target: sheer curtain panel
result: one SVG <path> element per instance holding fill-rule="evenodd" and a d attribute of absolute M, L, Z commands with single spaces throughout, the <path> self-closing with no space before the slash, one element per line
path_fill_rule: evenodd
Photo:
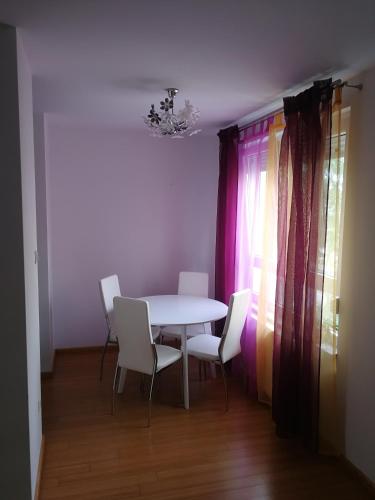
<path fill-rule="evenodd" d="M 220 131 L 218 135 L 220 141 L 219 160 L 219 173 L 218 194 L 217 217 L 216 244 L 215 279 L 215 295 L 216 299 L 228 304 L 230 297 L 235 290 L 235 256 L 236 234 L 237 210 L 238 176 L 238 127 L 234 126 Z M 224 321 L 221 322 L 220 335 L 224 325 Z"/>
<path fill-rule="evenodd" d="M 340 275 L 343 223 L 343 208 L 344 202 L 347 140 L 350 112 L 348 108 L 342 109 L 341 88 L 336 88 L 335 93 L 335 99 L 333 107 L 330 157 L 326 161 L 330 160 L 327 219 L 327 233 L 325 249 L 325 263 L 323 297 L 322 327 L 320 371 L 319 433 L 319 450 L 324 453 L 336 454 L 340 448 L 338 423 L 339 419 L 337 403 L 336 377 L 337 342 L 339 334 L 339 315 Z"/>
<path fill-rule="evenodd" d="M 258 400 L 270 405 L 272 397 L 272 362 L 273 346 L 275 299 L 277 248 L 277 179 L 281 138 L 284 127 L 283 114 L 279 113 L 275 116 L 273 124 L 269 127 L 265 185 L 263 230 L 260 267 L 260 280 L 256 335 L 257 378 Z"/>
<path fill-rule="evenodd" d="M 273 116 L 250 126 L 241 132 L 238 150 L 239 154 L 238 185 L 237 220 L 236 233 L 236 249 L 235 282 L 236 290 L 248 288 L 252 291 L 249 309 L 241 341 L 242 374 L 244 375 L 248 391 L 251 396 L 257 397 L 257 341 L 256 337 L 260 287 L 260 281 L 262 261 L 262 248 L 265 210 L 266 176 L 269 128 L 273 121 Z"/>
<path fill-rule="evenodd" d="M 330 161 L 325 161 L 330 150 L 332 103 L 332 89 L 330 79 L 315 83 L 314 86 L 297 96 L 284 99 L 284 110 L 286 125 L 282 139 L 278 180 L 278 243 L 273 370 L 273 414 L 277 427 L 277 433 L 281 436 L 300 435 L 310 448 L 317 449 L 318 440 L 319 386 L 322 307 L 324 279 L 327 202 Z M 289 200 L 291 200 L 290 213 L 288 218 Z"/>

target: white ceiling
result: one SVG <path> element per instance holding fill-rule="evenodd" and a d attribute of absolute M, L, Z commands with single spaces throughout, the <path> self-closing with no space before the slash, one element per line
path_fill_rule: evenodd
<path fill-rule="evenodd" d="M 369 0 L 153 0 L 64 0 L 0 0 L 0 21 L 21 27 L 34 78 L 35 103 L 38 110 L 132 127 L 143 127 L 141 116 L 147 112 L 151 103 L 158 104 L 165 87 L 175 86 L 181 89 L 176 102 L 177 109 L 187 97 L 201 110 L 201 126 L 213 131 L 265 105 L 287 90 L 321 75 L 362 69 L 375 61 L 375 0 Z"/>

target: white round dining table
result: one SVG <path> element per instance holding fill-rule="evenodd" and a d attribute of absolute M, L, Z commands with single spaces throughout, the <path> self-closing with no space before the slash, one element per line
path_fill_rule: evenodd
<path fill-rule="evenodd" d="M 152 326 L 183 325 L 181 326 L 206 323 L 221 319 L 227 315 L 228 306 L 216 300 L 204 297 L 184 295 L 156 295 L 152 296 L 141 297 L 141 299 L 147 301 L 149 305 L 150 322 Z"/>
<path fill-rule="evenodd" d="M 197 324 L 202 324 L 212 322 L 226 317 L 228 308 L 224 303 L 210 298 L 185 295 L 156 295 L 152 296 L 139 297 L 141 299 L 147 301 L 149 305 L 149 316 L 151 325 L 161 327 L 175 325 L 182 326 L 181 347 L 183 354 L 184 401 L 185 409 L 189 408 L 188 357 L 186 345 L 187 339 L 187 326 Z"/>

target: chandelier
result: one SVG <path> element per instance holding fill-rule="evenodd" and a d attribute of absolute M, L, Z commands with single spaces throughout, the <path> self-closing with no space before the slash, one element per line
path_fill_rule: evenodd
<path fill-rule="evenodd" d="M 167 88 L 166 91 L 168 95 L 163 101 L 160 101 L 160 111 L 156 112 L 154 104 L 151 105 L 151 108 L 147 117 L 143 117 L 145 124 L 152 130 L 152 136 L 159 137 L 167 136 L 174 138 L 181 138 L 185 135 L 191 136 L 201 131 L 198 129 L 194 129 L 194 126 L 198 120 L 199 116 L 199 110 L 192 105 L 189 100 L 185 100 L 185 107 L 175 114 L 174 111 L 174 98 L 178 92 L 178 89 L 174 88 Z"/>

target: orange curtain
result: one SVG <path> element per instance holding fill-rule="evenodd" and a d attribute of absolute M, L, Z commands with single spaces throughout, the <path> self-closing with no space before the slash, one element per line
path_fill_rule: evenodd
<path fill-rule="evenodd" d="M 345 174 L 346 166 L 345 162 L 349 116 L 349 109 L 342 110 L 341 88 L 336 89 L 332 118 L 331 151 L 328 198 L 326 247 L 325 252 L 326 257 L 324 277 L 320 369 L 319 448 L 321 452 L 330 454 L 335 453 L 339 450 L 337 397 L 336 392 L 336 373 L 337 339 L 339 332 L 339 304 L 341 249 L 343 222 L 343 213 L 345 182 Z"/>
<path fill-rule="evenodd" d="M 257 347 L 257 381 L 258 399 L 262 402 L 270 404 L 272 397 L 272 365 L 275 295 L 276 278 L 277 238 L 277 177 L 280 149 L 281 136 L 284 128 L 283 112 L 275 116 L 273 124 L 269 128 L 267 164 L 266 169 L 266 184 L 264 204 L 264 225 L 261 258 L 260 281 L 260 287 L 258 307 L 256 337 Z"/>

